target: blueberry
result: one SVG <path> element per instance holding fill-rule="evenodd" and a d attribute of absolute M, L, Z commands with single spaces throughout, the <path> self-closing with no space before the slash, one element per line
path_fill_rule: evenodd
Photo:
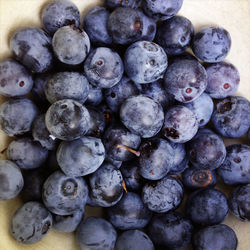
<path fill-rule="evenodd" d="M 216 173 L 212 170 L 199 169 L 192 167 L 188 167 L 182 174 L 182 180 L 185 187 L 189 189 L 196 189 L 208 187 L 213 187 L 216 185 L 217 181 Z"/>
<path fill-rule="evenodd" d="M 170 144 L 172 147 L 174 151 L 173 161 L 173 165 L 169 171 L 168 175 L 176 175 L 182 173 L 188 166 L 188 159 L 186 156 L 186 154 L 185 145 L 180 143 L 176 143 L 170 142 Z"/>
<path fill-rule="evenodd" d="M 54 35 L 52 40 L 52 44 L 53 50 L 55 54 L 59 61 L 65 64 L 70 65 L 77 65 L 83 62 L 90 50 L 90 41 L 88 35 L 82 30 L 73 25 L 69 26 L 65 26 L 58 29 Z"/>
<path fill-rule="evenodd" d="M 163 85 L 163 81 L 161 79 L 154 82 L 146 84 L 141 84 L 141 94 L 142 94 L 151 98 L 155 101 L 161 104 L 161 105 L 164 110 L 168 110 L 166 109 L 170 107 L 173 102 L 173 98 L 172 96 L 168 94 Z"/>
<path fill-rule="evenodd" d="M 212 64 L 207 67 L 206 70 L 208 78 L 208 84 L 206 90 L 207 93 L 213 98 L 224 98 L 232 95 L 236 93 L 238 89 L 240 81 L 240 77 L 239 73 L 237 69 L 233 64 L 225 62 L 220 62 L 218 63 Z"/>
<path fill-rule="evenodd" d="M 205 225 L 213 225 L 221 223 L 228 215 L 228 205 L 227 200 L 224 194 L 218 190 L 210 188 L 201 189 L 194 192 L 188 197 L 186 205 L 186 213 L 189 218 L 196 224 Z"/>
<path fill-rule="evenodd" d="M 50 230 L 52 226 L 52 216 L 48 210 L 40 203 L 31 201 L 26 203 L 17 210 L 16 211 L 12 218 L 11 227 L 11 233 L 15 240 L 21 243 L 27 244 L 31 244 L 36 243 L 43 239 Z"/>
<path fill-rule="evenodd" d="M 114 44 L 115 43 L 124 45 L 129 44 L 141 39 L 143 28 L 143 21 L 142 17 L 138 12 L 138 11 L 129 7 L 117 7 L 110 15 L 108 21 L 108 30 L 113 39 Z"/>
<path fill-rule="evenodd" d="M 55 149 L 57 142 L 57 140 L 52 138 L 51 137 L 49 132 L 45 124 L 45 114 L 41 114 L 35 119 L 33 123 L 32 134 L 34 141 L 35 141 L 39 142 L 42 146 L 48 150 L 52 150 Z"/>
<path fill-rule="evenodd" d="M 165 88 L 168 92 L 168 93 L 173 95 L 177 101 L 184 103 L 192 102 L 196 99 L 205 91 L 207 84 L 207 74 L 205 69 L 199 62 L 195 60 L 185 59 L 179 59 L 170 64 L 165 73 L 164 78 Z"/>
<path fill-rule="evenodd" d="M 8 159 L 14 161 L 20 168 L 25 169 L 34 169 L 40 167 L 46 161 L 48 154 L 48 150 L 42 147 L 40 143 L 36 142 L 30 137 L 19 137 L 15 139 L 9 144 L 9 145 L 7 149 L 7 155 Z"/>
<path fill-rule="evenodd" d="M 141 142 L 141 137 L 129 131 L 124 127 L 119 125 L 113 125 L 106 130 L 103 139 L 104 145 L 106 150 L 106 154 L 110 157 L 115 160 L 122 161 L 126 161 L 130 160 L 136 156 L 138 156 L 138 152 L 134 151 L 137 150 Z"/>
<path fill-rule="evenodd" d="M 123 178 L 121 172 L 114 166 L 108 163 L 104 163 L 100 168 L 89 177 L 90 189 L 90 196 L 92 201 L 98 205 L 104 207 L 108 207 L 113 206 L 119 202 L 122 197 L 123 193 L 123 185 L 124 187 Z"/>
<path fill-rule="evenodd" d="M 155 245 L 163 248 L 164 249 L 182 249 L 188 246 L 189 242 L 191 241 L 191 237 L 193 232 L 193 227 L 191 221 L 183 216 L 180 212 L 171 212 L 164 214 L 155 214 L 152 219 L 148 227 L 149 235 Z"/>
<path fill-rule="evenodd" d="M 123 232 L 117 239 L 116 244 L 116 249 L 119 250 L 137 250 L 141 249 L 148 250 L 153 250 L 155 249 L 153 244 L 151 240 L 148 236 L 148 235 L 143 232 L 139 230 L 131 230 Z"/>
<path fill-rule="evenodd" d="M 250 146 L 249 146 L 242 144 L 233 144 L 235 145 L 231 145 L 226 148 L 227 154 L 225 160 L 222 165 L 218 168 L 217 172 L 225 184 L 230 185 L 246 184 L 250 183 L 250 166 L 249 162 L 250 152 Z"/>
<path fill-rule="evenodd" d="M 31 91 L 32 93 L 33 98 L 34 96 L 34 101 L 40 106 L 44 105 L 47 109 L 48 101 L 45 94 L 45 87 L 47 82 L 52 76 L 52 74 L 50 73 L 42 73 L 44 74 L 39 74 L 35 75 L 34 79 L 34 83 L 33 87 Z"/>
<path fill-rule="evenodd" d="M 133 161 L 125 162 L 124 162 L 120 168 L 125 184 L 127 190 L 132 192 L 136 192 L 140 190 L 142 188 L 143 180 L 143 179 L 140 174 L 140 170 L 139 165 L 136 161 L 132 160 Z"/>
<path fill-rule="evenodd" d="M 10 40 L 10 48 L 15 58 L 19 61 L 30 70 L 33 72 L 40 73 L 44 72 L 50 69 L 52 66 L 53 57 L 51 51 L 51 39 L 43 30 L 38 28 L 26 27 L 27 28 L 22 28 L 16 31 L 12 36 Z"/>
<path fill-rule="evenodd" d="M 43 196 L 42 194 L 43 201 L 46 207 L 52 212 L 59 215 L 69 215 L 75 212 L 75 211 L 83 208 L 87 201 L 88 193 L 88 187 L 86 181 L 81 177 L 71 177 L 67 176 L 60 171 L 56 171 L 48 177 L 43 186 Z"/>
<path fill-rule="evenodd" d="M 161 105 L 150 98 L 142 95 L 130 97 L 122 104 L 120 111 L 120 117 L 121 121 L 131 132 L 139 135 L 144 138 L 152 137 L 157 134 L 160 130 L 163 124 L 164 118 L 164 114 Z"/>
<path fill-rule="evenodd" d="M 125 76 L 123 76 L 121 80 L 114 86 L 108 89 L 105 89 L 104 93 L 105 95 L 105 99 L 107 104 L 112 111 L 117 112 L 119 111 L 120 107 L 125 100 L 130 97 L 139 94 L 139 91 L 136 86 L 130 79 Z"/>
<path fill-rule="evenodd" d="M 45 89 L 45 93 L 47 98 L 50 103 L 53 103 L 59 100 L 66 99 L 72 99 L 77 101 L 81 103 L 84 103 L 88 97 L 89 91 L 89 83 L 85 76 L 79 73 L 75 72 L 61 72 L 54 74 L 46 84 Z"/>
<path fill-rule="evenodd" d="M 200 129 L 194 138 L 189 142 L 187 147 L 188 149 L 188 156 L 191 163 L 198 169 L 206 169 L 213 170 L 217 168 L 224 162 L 226 155 L 226 148 L 225 146 L 222 138 L 210 130 L 208 129 Z"/>
<path fill-rule="evenodd" d="M 140 5 L 142 0 L 105 0 L 105 5 L 109 8 L 114 9 L 121 6 L 134 8 L 138 8 Z"/>
<path fill-rule="evenodd" d="M 243 221 L 250 221 L 250 205 L 249 207 L 250 201 L 250 186 L 244 185 L 246 186 L 239 186 L 237 187 L 231 192 L 229 200 L 229 205 L 230 209 L 235 216 L 239 219 Z"/>
<path fill-rule="evenodd" d="M 185 106 L 191 110 L 195 115 L 198 121 L 199 125 L 199 127 L 203 127 L 204 126 L 209 122 L 213 112 L 214 108 L 213 100 L 211 98 L 208 94 L 204 93 L 202 93 L 199 97 L 192 102 L 184 104 L 184 106 Z"/>
<path fill-rule="evenodd" d="M 45 30 L 52 35 L 61 27 L 73 24 L 77 27 L 79 27 L 80 23 L 80 13 L 76 5 L 70 1 L 66 0 L 55 0 L 50 2 L 46 5 L 45 6 L 42 11 L 42 17 L 41 15 L 43 25 Z"/>
<path fill-rule="evenodd" d="M 12 59 L 7 59 L 5 60 L 0 62 L 0 94 L 9 97 L 14 97 L 23 96 L 25 95 L 32 89 L 33 83 L 32 75 L 31 74 L 26 68 L 16 61 Z"/>
<path fill-rule="evenodd" d="M 182 6 L 183 2 L 183 0 L 167 0 L 169 1 L 161 0 L 147 0 L 143 1 L 143 9 L 146 14 L 151 17 L 157 20 L 165 20 L 175 16 Z"/>
<path fill-rule="evenodd" d="M 13 162 L 8 160 L 0 160 L 0 200 L 8 200 L 13 198 L 17 196 L 21 191 L 24 185 L 24 182 L 22 174 L 20 170 L 17 165 Z"/>
<path fill-rule="evenodd" d="M 195 55 L 201 60 L 205 62 L 212 63 L 220 62 L 225 59 L 229 52 L 231 47 L 231 39 L 230 35 L 227 30 L 223 29 L 225 28 L 212 26 L 210 27 L 206 27 L 202 29 L 195 33 L 192 45 L 192 48 Z"/>
<path fill-rule="evenodd" d="M 63 99 L 65 100 L 60 100 L 52 104 L 48 110 L 45 117 L 45 122 L 48 130 L 53 136 L 62 140 L 73 140 L 79 138 L 85 134 L 89 130 L 90 122 L 90 116 L 88 110 L 80 103 L 74 100 L 68 99 Z"/>
<path fill-rule="evenodd" d="M 199 250 L 211 250 L 215 249 L 222 250 L 236 250 L 237 248 L 238 242 L 237 237 L 233 229 L 226 225 L 222 224 L 218 225 L 217 225 L 206 227 L 200 230 L 194 234 L 192 242 L 194 249 Z"/>
<path fill-rule="evenodd" d="M 75 231 L 80 223 L 84 215 L 84 209 L 82 209 L 74 212 L 73 214 L 69 215 L 58 215 L 54 214 L 53 217 L 53 227 L 56 231 L 70 233 Z"/>
<path fill-rule="evenodd" d="M 91 217 L 89 217 L 81 222 L 77 230 L 77 235 L 76 233 L 77 240 L 81 250 L 113 250 L 114 248 L 117 236 L 116 230 L 113 227 L 109 222 L 101 218 Z"/>
<path fill-rule="evenodd" d="M 96 171 L 100 167 L 104 160 L 105 156 L 105 150 L 101 140 L 97 138 L 85 136 L 73 141 L 65 141 L 61 142 L 57 150 L 57 160 L 60 167 L 63 172 L 68 176 L 76 177 L 83 176 L 90 174 Z"/>
<path fill-rule="evenodd" d="M 23 171 L 24 185 L 24 186 L 20 194 L 21 194 L 21 197 L 24 202 L 33 201 L 42 201 L 42 188 L 45 181 L 49 174 L 46 171 L 43 167 L 39 168 L 35 168 L 37 169 Z"/>
<path fill-rule="evenodd" d="M 18 99 L 10 99 L 10 100 L 3 103 L 0 107 L 0 128 L 9 136 L 14 136 L 23 134 L 30 131 L 32 123 L 37 115 L 38 115 L 38 111 L 37 108 L 32 101 L 26 98 L 20 98 Z"/>
<path fill-rule="evenodd" d="M 216 109 L 213 114 L 211 119 L 215 129 L 218 133 L 225 137 L 234 138 L 238 138 L 244 135 L 248 131 L 250 124 L 250 102 L 243 97 L 237 96 L 231 96 L 222 100 L 217 104 Z"/>
<path fill-rule="evenodd" d="M 106 154 L 105 160 L 108 164 L 109 163 L 114 166 L 118 169 L 120 168 L 123 162 L 121 161 L 115 160 L 110 157 L 107 155 Z"/>
<path fill-rule="evenodd" d="M 145 178 L 151 180 L 157 180 L 161 179 L 165 176 L 166 176 L 169 171 L 173 166 L 174 151 L 172 147 L 168 141 L 158 138 L 154 138 L 143 142 L 140 147 L 139 152 L 140 150 L 140 156 L 139 160 L 140 166 L 140 174 Z"/>
<path fill-rule="evenodd" d="M 98 47 L 100 48 L 95 49 L 91 52 L 87 58 L 87 59 L 84 64 L 84 71 L 90 83 L 98 87 L 103 88 L 110 88 L 116 85 L 121 79 L 123 74 L 124 68 L 122 60 L 119 55 L 119 54 L 112 50 L 108 48 L 102 47 Z"/>
<path fill-rule="evenodd" d="M 198 130 L 198 123 L 194 113 L 189 109 L 184 106 L 179 105 L 175 106 L 174 106 L 167 111 L 165 115 L 165 119 L 164 123 L 163 130 L 162 130 L 165 137 L 171 141 L 177 143 L 184 143 L 190 140 L 194 137 Z"/>
<path fill-rule="evenodd" d="M 181 203 L 183 199 L 184 194 L 184 190 L 182 185 L 180 181 L 177 179 L 173 177 L 168 176 L 156 182 L 149 183 L 144 186 L 142 192 L 142 199 L 146 206 L 152 211 L 158 213 L 163 213 L 168 212 L 172 210 L 175 210 Z"/>
<path fill-rule="evenodd" d="M 144 228 L 149 222 L 151 218 L 152 213 L 151 212 L 145 205 L 138 194 L 130 192 L 127 192 L 118 203 L 112 207 L 107 208 L 107 215 L 110 222 L 118 229 L 122 230 L 137 229 Z"/>
<path fill-rule="evenodd" d="M 168 60 L 167 56 L 162 47 L 161 47 L 155 43 L 146 41 L 140 41 L 130 45 L 126 51 L 124 58 L 124 62 L 125 70 L 129 78 L 135 82 L 141 84 L 146 83 L 150 83 L 159 79 L 162 77 L 168 65 Z"/>
<path fill-rule="evenodd" d="M 91 43 L 92 43 L 97 46 L 107 46 L 112 44 L 112 39 L 109 33 L 108 34 L 107 26 L 110 13 L 103 7 L 99 6 L 95 6 L 88 11 L 84 18 L 83 28 L 84 28 L 90 39 Z"/>
<path fill-rule="evenodd" d="M 88 132 L 87 131 L 86 135 L 97 137 L 102 137 L 104 131 L 106 126 L 106 123 L 104 115 L 96 108 L 92 108 L 88 107 L 88 109 L 90 116 L 90 124 Z"/>
<path fill-rule="evenodd" d="M 87 104 L 95 106 L 99 105 L 103 100 L 104 99 L 103 96 L 102 89 L 92 85 L 93 84 L 89 84 L 89 93 L 85 104 Z"/>
<path fill-rule="evenodd" d="M 158 28 L 155 41 L 161 46 L 164 48 L 165 52 L 169 55 L 177 55 L 183 53 L 189 46 L 191 42 L 194 32 L 194 28 L 191 22 L 187 18 L 180 16 L 176 16 L 172 18 L 161 23 L 161 24 Z"/>
<path fill-rule="evenodd" d="M 141 18 L 143 24 L 141 38 L 140 36 L 140 40 L 153 41 L 155 37 L 156 33 L 156 24 L 154 20 L 146 15 L 139 9 L 137 11 L 138 14 Z"/>

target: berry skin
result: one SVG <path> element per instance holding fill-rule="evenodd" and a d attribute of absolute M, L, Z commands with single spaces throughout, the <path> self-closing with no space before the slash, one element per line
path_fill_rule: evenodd
<path fill-rule="evenodd" d="M 137 192 L 142 189 L 143 181 L 144 181 L 141 175 L 140 174 L 140 170 L 138 162 L 134 160 L 131 161 L 122 163 L 120 170 L 122 174 L 125 184 L 127 190 L 133 192 Z"/>
<path fill-rule="evenodd" d="M 73 214 L 69 215 L 58 215 L 54 214 L 53 217 L 53 227 L 56 231 L 70 233 L 75 231 L 80 223 L 84 215 L 84 209 L 82 209 L 74 212 Z"/>
<path fill-rule="evenodd" d="M 84 19 L 83 27 L 84 29 L 88 35 L 91 42 L 93 44 L 97 46 L 107 46 L 112 44 L 112 39 L 108 32 L 107 27 L 109 17 L 110 13 L 105 8 L 100 6 L 97 6 L 90 9 L 85 16 Z"/>
<path fill-rule="evenodd" d="M 237 237 L 233 229 L 228 226 L 223 224 L 219 224 L 219 225 L 210 226 L 202 229 L 197 232 L 193 235 L 192 246 L 193 244 L 194 249 L 199 250 L 211 250 L 215 249 L 222 250 L 236 250 L 237 248 L 238 242 Z"/>
<path fill-rule="evenodd" d="M 80 13 L 76 5 L 71 2 L 72 1 L 64 0 L 54 0 L 49 3 L 43 8 L 42 13 L 42 21 L 44 29 L 50 34 L 52 35 L 61 27 L 73 24 L 77 27 L 79 27 L 80 23 Z"/>
<path fill-rule="evenodd" d="M 120 107 L 125 100 L 130 97 L 139 94 L 139 91 L 134 83 L 130 79 L 125 76 L 123 76 L 121 80 L 114 86 L 108 89 L 105 89 L 104 93 L 106 102 L 110 109 L 114 112 L 118 112 L 120 109 Z"/>
<path fill-rule="evenodd" d="M 61 142 L 57 150 L 57 160 L 60 167 L 63 172 L 68 176 L 76 177 L 83 176 L 90 174 L 96 171 L 100 167 L 103 162 L 105 158 L 105 150 L 101 140 L 97 138 L 85 136 L 73 141 L 65 141 Z"/>
<path fill-rule="evenodd" d="M 194 192 L 188 197 L 186 205 L 186 213 L 193 223 L 201 225 L 213 225 L 221 223 L 228 215 L 228 205 L 226 197 L 223 193 L 218 190 L 210 188 L 205 189 L 201 189 Z"/>
<path fill-rule="evenodd" d="M 194 113 L 189 109 L 183 106 L 179 105 L 171 108 L 167 111 L 165 115 L 165 119 L 162 131 L 164 136 L 171 141 L 177 143 L 184 143 L 190 140 L 194 137 L 198 130 L 198 123 Z"/>
<path fill-rule="evenodd" d="M 173 61 L 169 66 L 166 71 L 164 77 L 164 82 L 166 91 L 170 94 L 173 95 L 176 100 L 183 103 L 188 103 L 193 101 L 199 97 L 205 90 L 207 86 L 207 74 L 205 69 L 199 62 L 195 60 L 185 59 L 179 59 Z"/>
<path fill-rule="evenodd" d="M 157 248 L 155 249 L 182 249 L 188 246 L 188 245 L 191 240 L 192 235 L 193 231 L 193 226 L 190 220 L 185 217 L 179 212 L 170 212 L 163 214 L 155 214 L 149 224 L 148 228 L 149 236 Z"/>
<path fill-rule="evenodd" d="M 250 186 L 244 185 L 246 186 L 239 186 L 234 189 L 231 193 L 229 199 L 229 207 L 231 211 L 239 220 L 244 221 L 250 221 L 250 206 L 249 208 L 250 200 Z"/>
<path fill-rule="evenodd" d="M 234 95 L 237 91 L 239 86 L 240 80 L 240 76 L 238 71 L 236 67 L 232 64 L 225 62 L 220 62 L 211 65 L 206 68 L 207 75 L 208 77 L 208 84 L 206 90 L 207 93 L 213 98 L 219 98 L 219 99 L 228 97 L 229 96 Z"/>
<path fill-rule="evenodd" d="M 209 187 L 213 187 L 216 185 L 217 181 L 216 173 L 215 172 L 211 170 L 197 169 L 193 167 L 188 167 L 182 174 L 182 180 L 185 187 L 189 189 L 197 189 Z"/>
<path fill-rule="evenodd" d="M 42 196 L 44 205 L 52 212 L 59 215 L 69 215 L 75 212 L 75 211 L 83 208 L 87 201 L 88 193 L 88 187 L 86 181 L 81 177 L 69 177 L 64 174 L 60 171 L 56 171 L 48 177 L 43 186 L 43 194 Z"/>
<path fill-rule="evenodd" d="M 50 213 L 41 203 L 32 201 L 26 203 L 17 210 L 12 218 L 11 227 L 11 233 L 15 240 L 21 243 L 26 244 L 31 244 L 36 243 L 43 239 L 50 230 L 52 226 L 52 216 Z"/>
<path fill-rule="evenodd" d="M 7 155 L 8 159 L 13 161 L 14 162 L 22 169 L 34 169 L 40 167 L 46 160 L 48 156 L 48 150 L 42 147 L 40 143 L 36 142 L 30 137 L 17 137 L 10 143 L 7 149 Z"/>
<path fill-rule="evenodd" d="M 116 230 L 114 228 L 109 222 L 101 218 L 93 217 L 89 217 L 81 222 L 77 230 L 76 236 L 79 246 L 81 250 L 112 250 L 114 249 L 117 236 Z"/>
<path fill-rule="evenodd" d="M 52 104 L 46 113 L 45 120 L 46 126 L 49 132 L 55 137 L 62 140 L 72 140 L 77 139 L 86 134 L 89 129 L 90 123 L 90 116 L 88 110 L 80 103 L 74 100 L 68 99 L 63 99 L 65 100 L 60 100 Z"/>
<path fill-rule="evenodd" d="M 120 111 L 120 117 L 121 121 L 131 132 L 139 135 L 143 138 L 148 138 L 152 137 L 157 134 L 160 130 L 163 124 L 164 118 L 164 114 L 161 105 L 150 98 L 142 95 L 130 97 L 122 104 Z"/>
<path fill-rule="evenodd" d="M 161 23 L 161 24 L 158 28 L 156 36 L 156 43 L 163 47 L 167 55 L 178 55 L 183 53 L 189 46 L 194 33 L 194 28 L 192 24 L 187 18 L 180 16 L 176 16 L 168 20 L 167 20 Z"/>
<path fill-rule="evenodd" d="M 246 99 L 242 97 L 238 96 L 231 96 L 222 100 L 217 104 L 216 109 L 213 113 L 211 120 L 216 131 L 221 135 L 225 137 L 232 138 L 238 138 L 244 135 L 248 131 L 250 122 L 250 102 Z"/>
<path fill-rule="evenodd" d="M 105 4 L 108 8 L 113 9 L 114 9 L 121 6 L 134 8 L 138 8 L 140 5 L 142 0 L 105 0 Z"/>
<path fill-rule="evenodd" d="M 13 137 L 11 136 L 21 135 L 31 130 L 31 126 L 34 120 L 38 114 L 38 110 L 34 103 L 30 100 L 26 98 L 19 98 L 17 99 L 11 99 L 3 103 L 0 107 L 0 127 L 7 135 Z"/>
<path fill-rule="evenodd" d="M 143 2 L 143 9 L 146 14 L 150 17 L 154 18 L 156 20 L 164 20 L 172 18 L 174 16 L 175 16 L 182 6 L 183 2 L 183 0 L 167 0 L 169 1 L 161 0 L 146 0 L 144 1 Z"/>
<path fill-rule="evenodd" d="M 173 166 L 174 151 L 172 147 L 169 142 L 163 139 L 158 138 L 154 138 L 145 141 L 142 143 L 139 150 L 140 154 L 139 160 L 140 168 L 140 173 L 145 179 L 154 180 L 159 180 L 161 179 L 168 174 L 169 171 Z"/>
<path fill-rule="evenodd" d="M 182 201 L 184 194 L 184 190 L 182 185 L 181 182 L 177 179 L 173 177 L 168 176 L 156 182 L 149 183 L 144 186 L 142 192 L 142 199 L 143 201 L 150 210 L 157 213 L 161 213 L 170 212 L 168 211 L 174 210 L 179 206 Z"/>
<path fill-rule="evenodd" d="M 155 43 L 146 41 L 139 41 L 129 46 L 125 53 L 124 60 L 125 71 L 130 79 L 137 83 L 144 84 L 153 82 L 159 79 L 163 76 L 166 69 L 168 65 L 168 59 L 166 54 L 162 47 Z"/>
<path fill-rule="evenodd" d="M 130 192 L 129 192 L 125 194 L 124 194 L 121 200 L 115 205 L 107 209 L 107 215 L 110 222 L 118 229 L 122 230 L 137 229 L 144 228 L 149 222 L 151 218 L 152 214 L 151 212 L 145 205 L 138 194 Z"/>
<path fill-rule="evenodd" d="M 63 63 L 69 65 L 77 65 L 83 62 L 88 54 L 90 50 L 90 41 L 88 35 L 82 30 L 72 25 L 69 26 L 65 26 L 58 29 L 54 35 L 52 40 L 52 44 L 53 50 L 58 60 Z"/>
<path fill-rule="evenodd" d="M 117 239 L 115 249 L 120 250 L 136 250 L 140 249 L 149 250 L 153 250 L 155 249 L 153 244 L 151 240 L 148 236 L 148 235 L 143 232 L 139 230 L 130 230 L 122 233 Z"/>
<path fill-rule="evenodd" d="M 206 169 L 213 170 L 219 167 L 224 162 L 226 155 L 226 148 L 225 146 L 222 138 L 210 130 L 208 129 L 200 129 L 194 138 L 189 142 L 187 146 L 188 150 L 188 156 L 191 163 L 198 169 Z"/>
<path fill-rule="evenodd" d="M 8 200 L 13 198 L 17 196 L 21 191 L 24 185 L 24 182 L 22 174 L 19 168 L 14 162 L 7 160 L 0 160 L 0 200 Z"/>
<path fill-rule="evenodd" d="M 32 89 L 33 85 L 33 81 L 32 76 L 28 70 L 23 66 L 16 61 L 12 59 L 7 59 L 1 62 L 0 63 L 0 94 L 3 95 L 7 97 L 14 97 L 23 96 L 25 95 Z"/>
<path fill-rule="evenodd" d="M 208 94 L 204 93 L 202 93 L 199 97 L 192 102 L 184 104 L 184 105 L 192 111 L 193 111 L 196 117 L 199 124 L 199 127 L 203 127 L 204 126 L 209 122 L 213 112 L 214 108 L 213 100 L 212 99 Z"/>
<path fill-rule="evenodd" d="M 93 50 L 88 56 L 84 64 L 84 71 L 86 76 L 90 83 L 100 88 L 110 88 L 116 85 L 121 79 L 123 75 L 124 69 L 123 63 L 118 53 L 108 48 L 104 47 L 100 47 Z"/>
<path fill-rule="evenodd" d="M 200 30 L 196 33 L 195 34 L 193 39 L 192 48 L 195 55 L 196 56 L 201 60 L 208 63 L 213 63 L 220 62 L 225 59 L 229 52 L 231 47 L 231 39 L 230 35 L 227 30 L 221 27 L 216 27 L 212 26 L 210 27 L 206 27 Z"/>
<path fill-rule="evenodd" d="M 114 166 L 108 163 L 104 163 L 100 168 L 89 177 L 90 191 L 90 197 L 93 202 L 99 206 L 105 207 L 109 207 L 113 206 L 118 203 L 121 199 L 123 194 L 123 178 L 121 172 Z"/>
<path fill-rule="evenodd" d="M 133 159 L 137 154 L 138 153 L 133 151 L 137 150 L 141 142 L 141 137 L 129 131 L 124 127 L 119 125 L 113 125 L 106 130 L 104 134 L 103 140 L 106 151 L 106 155 L 111 158 L 115 160 L 122 161 L 127 161 Z"/>
<path fill-rule="evenodd" d="M 227 154 L 224 162 L 223 163 L 217 170 L 218 175 L 219 175 L 224 183 L 228 185 L 233 185 L 246 184 L 250 183 L 250 160 L 249 162 L 250 154 L 250 146 L 249 146 L 242 144 L 233 144 L 235 145 L 231 145 L 226 148 L 227 152 Z"/>
<path fill-rule="evenodd" d="M 37 73 L 42 73 L 48 71 L 52 67 L 53 57 L 51 50 L 51 38 L 41 29 L 29 27 L 25 27 L 17 30 L 12 36 L 10 40 L 10 48 L 15 58 L 19 61 L 31 71 Z"/>
<path fill-rule="evenodd" d="M 92 105 L 92 106 L 96 106 L 100 104 L 103 100 L 104 99 L 103 96 L 102 89 L 92 85 L 93 84 L 89 84 L 89 93 L 85 104 Z"/>
<path fill-rule="evenodd" d="M 45 93 L 47 98 L 50 103 L 53 103 L 59 100 L 66 99 L 72 99 L 77 101 L 81 103 L 83 103 L 87 100 L 89 92 L 89 83 L 86 77 L 79 73 L 75 72 L 60 72 L 53 75 L 46 84 L 45 89 Z"/>
<path fill-rule="evenodd" d="M 48 150 L 52 150 L 55 149 L 57 144 L 58 140 L 54 139 L 53 140 L 50 136 L 49 130 L 48 132 L 45 122 L 45 114 L 41 114 L 35 119 L 33 123 L 32 134 L 34 141 L 36 141 L 40 143 L 44 148 Z"/>
<path fill-rule="evenodd" d="M 138 12 L 138 11 L 129 7 L 117 7 L 110 15 L 108 21 L 108 31 L 111 36 L 112 36 L 114 44 L 115 43 L 125 45 L 130 44 L 136 41 L 141 39 L 143 28 L 143 21 L 142 17 Z"/>

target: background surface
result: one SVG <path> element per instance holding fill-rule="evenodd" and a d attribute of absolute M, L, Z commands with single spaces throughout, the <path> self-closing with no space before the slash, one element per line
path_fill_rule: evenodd
<path fill-rule="evenodd" d="M 185 0 L 179 15 L 183 15 L 189 19 L 194 25 L 196 30 L 204 26 L 211 25 L 217 25 L 222 26 L 230 32 L 232 39 L 232 48 L 227 60 L 235 65 L 239 70 L 241 77 L 241 84 L 237 94 L 250 98 L 250 4 L 250 0 Z M 16 29 L 21 27 L 30 26 L 41 27 L 40 16 L 41 10 L 44 5 L 50 1 L 44 0 L 0 0 L 0 61 L 11 56 L 9 49 L 9 38 Z M 10 220 L 14 212 L 21 204 L 19 198 L 5 202 L 0 201 L 0 250 L 17 250 L 21 249 L 30 250 L 79 250 L 75 238 L 73 234 L 58 233 L 53 230 L 40 242 L 34 245 L 23 245 L 18 243 L 12 239 L 9 233 Z M 250 250 L 250 223 L 244 223 L 239 221 L 230 214 L 224 223 L 232 227 L 235 231 L 239 240 L 238 250 Z M 103 4 L 103 0 L 72 0 L 78 7 L 83 17 L 90 8 L 98 4 Z M 9 143 L 7 136 L 2 132 L 0 132 L 0 153 Z M 95 215 L 99 213 L 98 209 L 87 209 L 87 215 Z M 229 189 L 223 186 L 218 187 L 228 193 Z M 5 99 L 0 97 L 0 105 Z M 0 159 L 4 159 L 4 155 L 0 154 Z M 228 145 L 233 141 L 226 141 Z M 239 142 L 234 140 L 233 144 Z"/>

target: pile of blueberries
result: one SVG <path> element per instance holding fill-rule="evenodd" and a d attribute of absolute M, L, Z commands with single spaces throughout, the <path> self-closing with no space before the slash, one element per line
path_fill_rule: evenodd
<path fill-rule="evenodd" d="M 185 17 L 175 16 L 183 4 L 183 0 L 105 0 L 105 7 L 97 6 L 89 9 L 81 26 L 79 9 L 69 0 L 55 0 L 47 4 L 42 11 L 43 29 L 31 27 L 22 28 L 14 32 L 10 40 L 10 48 L 14 58 L 0 61 L 0 93 L 9 99 L 0 106 L 0 128 L 13 139 L 6 150 L 7 160 L 0 160 L 0 200 L 9 200 L 20 194 L 25 203 L 12 215 L 11 234 L 18 242 L 29 244 L 39 242 L 52 228 L 62 232 L 75 232 L 81 250 L 130 250 L 177 249 L 186 248 L 192 241 L 193 249 L 212 250 L 232 250 L 237 248 L 237 238 L 235 232 L 228 226 L 221 224 L 230 211 L 243 222 L 250 219 L 250 145 L 236 144 L 226 147 L 222 138 L 239 138 L 243 136 L 250 138 L 250 102 L 243 97 L 235 96 L 240 80 L 239 72 L 233 64 L 223 61 L 230 51 L 231 37 L 223 27 L 206 27 L 195 33 L 192 23 Z M 91 217 L 84 219 L 85 206 L 103 207 L 104 218 Z M 222 192 L 214 188 L 218 178 L 227 185 L 234 186 L 228 199 Z M 185 214 L 175 211 L 183 201 L 185 191 L 187 196 Z M 190 46 L 193 54 L 185 52 Z"/>

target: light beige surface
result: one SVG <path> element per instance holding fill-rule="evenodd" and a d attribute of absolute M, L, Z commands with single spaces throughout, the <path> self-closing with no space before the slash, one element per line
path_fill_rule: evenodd
<path fill-rule="evenodd" d="M 238 94 L 250 98 L 250 18 L 250 0 L 184 0 L 184 5 L 179 13 L 190 19 L 193 23 L 196 30 L 203 26 L 216 24 L 222 26 L 228 30 L 232 37 L 232 48 L 227 60 L 236 65 L 240 72 L 241 76 L 241 83 Z M 0 0 L 0 60 L 4 59 L 10 55 L 8 44 L 8 40 L 13 31 L 17 28 L 27 26 L 34 26 L 41 27 L 40 16 L 41 7 L 50 1 L 42 0 Z M 73 234 L 58 233 L 53 231 L 39 243 L 34 245 L 22 245 L 14 241 L 9 234 L 10 219 L 14 212 L 21 205 L 20 200 L 16 199 L 6 202 L 0 202 L 0 250 L 17 250 L 21 249 L 30 250 L 74 250 L 78 249 L 75 239 Z M 246 223 L 240 222 L 230 214 L 225 223 L 231 226 L 235 231 L 239 240 L 238 250 L 250 250 L 250 223 Z M 73 0 L 80 10 L 82 17 L 90 7 L 104 2 L 100 0 Z M 8 143 L 7 137 L 0 131 L 0 151 L 5 148 Z M 88 210 L 88 214 L 97 214 L 98 210 Z M 4 157 L 0 153 L 0 159 Z M 2 98 L 0 101 L 1 104 L 4 99 Z"/>

